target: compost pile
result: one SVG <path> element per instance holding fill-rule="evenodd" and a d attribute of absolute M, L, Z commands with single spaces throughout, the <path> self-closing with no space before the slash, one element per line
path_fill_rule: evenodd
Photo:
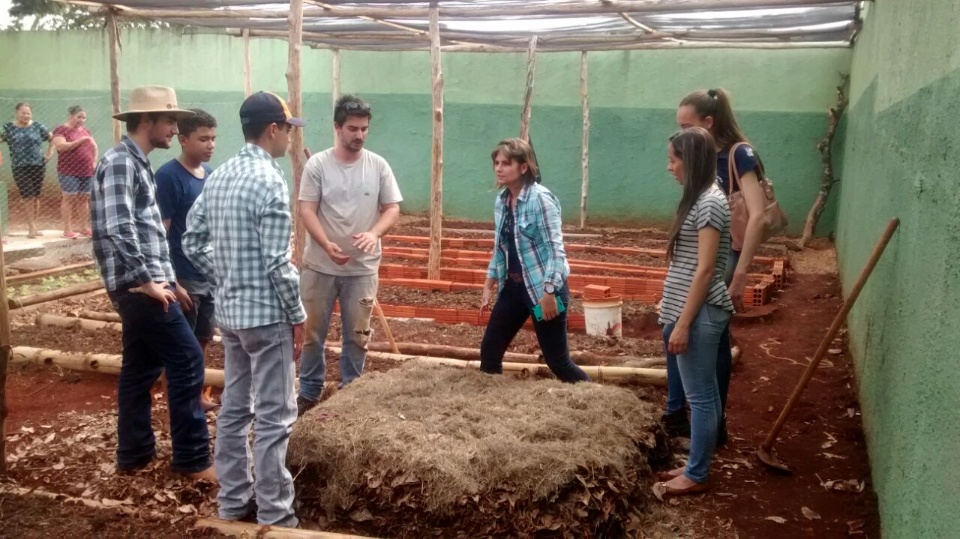
<path fill-rule="evenodd" d="M 287 461 L 297 475 L 298 514 L 388 537 L 442 536 L 447 537 L 612 537 L 631 534 L 637 527 L 650 525 L 650 461 L 664 456 L 663 442 L 658 427 L 659 407 L 638 397 L 634 391 L 591 383 L 570 385 L 551 380 L 525 380 L 446 367 L 409 364 L 401 368 L 367 375 L 308 413 L 295 424 Z"/>

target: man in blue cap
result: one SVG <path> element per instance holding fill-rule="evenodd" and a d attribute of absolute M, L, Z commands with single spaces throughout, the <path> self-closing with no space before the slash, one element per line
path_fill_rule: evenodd
<path fill-rule="evenodd" d="M 292 117 L 284 100 L 273 93 L 259 92 L 245 99 L 239 111 L 245 144 L 241 151 L 211 174 L 188 216 L 188 228 L 182 239 L 182 249 L 199 271 L 216 284 L 216 317 L 220 326 L 225 350 L 224 388 L 221 411 L 218 417 L 214 462 L 221 487 L 218 497 L 220 518 L 231 520 L 249 520 L 255 515 L 259 524 L 297 527 L 298 521 L 293 511 L 294 485 L 285 461 L 289 437 L 297 412 L 294 390 L 296 360 L 301 350 L 306 315 L 300 299 L 299 275 L 291 260 L 291 216 L 287 184 L 275 159 L 287 153 L 291 129 L 305 125 L 301 119 Z M 253 448 L 256 482 L 251 472 L 248 434 L 254 418 L 257 426 Z"/>

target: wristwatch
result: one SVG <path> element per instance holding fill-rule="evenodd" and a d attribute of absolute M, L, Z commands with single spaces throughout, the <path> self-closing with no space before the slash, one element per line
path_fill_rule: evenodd
<path fill-rule="evenodd" d="M 544 290 L 547 294 L 555 294 L 555 289 L 554 285 L 548 283 L 548 284 L 545 285 Z"/>

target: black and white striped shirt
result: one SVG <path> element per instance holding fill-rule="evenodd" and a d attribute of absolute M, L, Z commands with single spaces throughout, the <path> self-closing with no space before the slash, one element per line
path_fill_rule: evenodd
<path fill-rule="evenodd" d="M 687 215 L 681 228 L 665 281 L 659 321 L 663 324 L 674 323 L 678 320 L 682 312 L 693 281 L 698 264 L 698 235 L 700 230 L 706 227 L 712 227 L 722 232 L 713 273 L 705 302 L 731 312 L 735 310 L 723 277 L 726 269 L 731 244 L 730 229 L 730 212 L 726 197 L 721 189 L 715 184 L 709 188 L 700 196 Z"/>

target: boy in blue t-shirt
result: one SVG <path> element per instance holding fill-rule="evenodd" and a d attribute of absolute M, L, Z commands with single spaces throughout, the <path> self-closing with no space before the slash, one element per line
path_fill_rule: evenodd
<path fill-rule="evenodd" d="M 214 310 L 214 286 L 194 266 L 183 252 L 181 241 L 186 229 L 187 215 L 202 191 L 204 182 L 212 171 L 206 163 L 212 158 L 215 146 L 217 124 L 214 117 L 201 109 L 191 109 L 196 115 L 178 121 L 178 139 L 182 149 L 181 154 L 158 169 L 155 175 L 157 191 L 156 196 L 167 235 L 172 261 L 177 278 L 176 296 L 204 352 L 213 337 L 216 324 Z M 206 411 L 217 407 L 210 395 L 211 387 L 206 387 L 201 399 L 202 408 Z"/>

